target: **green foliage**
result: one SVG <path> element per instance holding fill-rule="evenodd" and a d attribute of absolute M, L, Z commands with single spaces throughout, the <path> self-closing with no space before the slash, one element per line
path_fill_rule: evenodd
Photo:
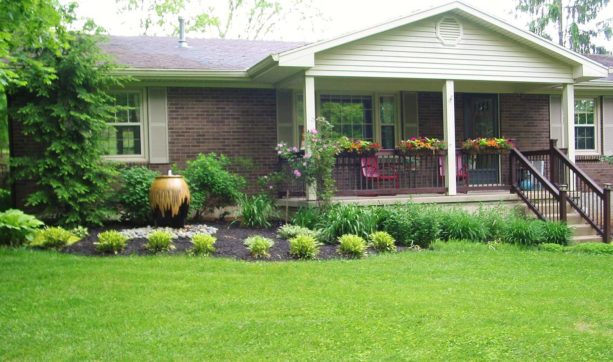
<path fill-rule="evenodd" d="M 34 238 L 30 244 L 30 246 L 35 247 L 46 248 L 59 249 L 66 246 L 70 245 L 80 240 L 80 238 L 75 235 L 71 232 L 61 227 L 48 227 L 37 232 Z"/>
<path fill-rule="evenodd" d="M 539 221 L 517 218 L 515 218 L 508 221 L 506 225 L 504 234 L 502 239 L 504 242 L 526 246 L 535 245 L 539 243 L 542 234 L 541 233 L 542 228 Z"/>
<path fill-rule="evenodd" d="M 566 249 L 570 252 L 585 253 L 589 254 L 608 255 L 613 255 L 613 245 L 604 243 L 581 243 L 569 247 Z"/>
<path fill-rule="evenodd" d="M 388 233 L 384 231 L 377 231 L 379 232 L 372 233 L 369 238 L 371 244 L 373 248 L 379 252 L 395 252 L 396 250 L 395 241 L 393 237 Z"/>
<path fill-rule="evenodd" d="M 516 10 L 529 15 L 530 19 L 528 25 L 530 31 L 551 40 L 553 37 L 547 32 L 554 28 L 558 32 L 555 36 L 559 45 L 571 49 L 576 52 L 585 54 L 590 53 L 596 53 L 607 54 L 607 49 L 594 43 L 595 39 L 601 36 L 609 41 L 613 35 L 611 24 L 612 18 L 598 19 L 601 13 L 607 6 L 610 0 L 570 0 L 562 2 L 561 0 L 516 0 Z"/>
<path fill-rule="evenodd" d="M 0 212 L 5 211 L 11 208 L 11 203 L 12 203 L 10 191 L 5 189 L 0 189 Z"/>
<path fill-rule="evenodd" d="M 367 246 L 366 241 L 361 237 L 357 235 L 351 234 L 345 234 L 338 239 L 339 243 L 338 251 L 342 256 L 353 259 L 357 259 L 362 258 L 366 256 L 366 252 Z"/>
<path fill-rule="evenodd" d="M 257 183 L 261 193 L 265 193 L 272 199 L 277 198 L 280 192 L 285 191 L 288 182 L 286 173 L 281 171 L 276 171 L 266 175 L 257 178 Z"/>
<path fill-rule="evenodd" d="M 318 240 L 319 232 L 297 225 L 285 224 L 280 227 L 277 232 L 277 236 L 282 239 L 288 240 L 300 235 L 307 235 L 312 237 Z"/>
<path fill-rule="evenodd" d="M 271 226 L 271 220 L 278 217 L 278 212 L 274 201 L 266 195 L 259 194 L 261 195 L 247 196 L 241 196 L 239 199 L 239 214 L 241 218 L 241 225 L 244 226 L 256 228 L 267 228 Z"/>
<path fill-rule="evenodd" d="M 294 215 L 291 220 L 292 224 L 304 227 L 311 229 L 315 229 L 320 222 L 321 218 L 321 213 L 320 208 L 312 207 L 300 207 Z"/>
<path fill-rule="evenodd" d="M 439 220 L 440 214 L 436 208 L 429 206 L 414 204 L 406 204 L 408 205 L 395 206 L 390 208 L 389 213 L 382 222 L 383 230 L 387 232 L 401 245 L 411 246 L 417 245 L 423 248 L 429 248 L 434 241 L 438 239 L 440 230 Z"/>
<path fill-rule="evenodd" d="M 149 202 L 149 193 L 151 185 L 158 173 L 145 167 L 129 167 L 120 170 L 121 178 L 121 187 L 118 193 L 118 201 L 123 211 L 122 218 L 126 221 L 136 224 L 146 224 L 152 222 L 152 213 Z"/>
<path fill-rule="evenodd" d="M 119 232 L 114 230 L 110 230 L 98 234 L 98 241 L 94 243 L 98 252 L 105 253 L 110 253 L 117 254 L 125 249 L 128 240 L 126 236 Z"/>
<path fill-rule="evenodd" d="M 501 240 L 504 230 L 506 220 L 511 217 L 515 217 L 513 211 L 509 212 L 509 210 L 500 206 L 488 208 L 484 207 L 480 207 L 477 213 L 472 216 L 480 220 L 484 227 L 486 236 L 485 241 L 492 241 Z"/>
<path fill-rule="evenodd" d="M 570 241 L 571 237 L 571 231 L 567 224 L 559 222 L 545 222 L 541 224 L 541 232 L 539 243 L 551 243 L 563 245 L 568 245 Z"/>
<path fill-rule="evenodd" d="M 227 156 L 211 153 L 209 154 L 199 154 L 197 158 L 187 162 L 185 170 L 178 170 L 176 171 L 184 176 L 190 188 L 191 198 L 190 208 L 196 218 L 206 211 L 212 211 L 216 208 L 223 207 L 237 203 L 242 195 L 241 191 L 247 183 L 243 177 L 228 171 L 231 165 L 231 161 Z"/>
<path fill-rule="evenodd" d="M 354 234 L 366 238 L 373 232 L 377 230 L 379 214 L 370 207 L 364 207 L 353 204 L 334 204 L 325 209 L 317 226 L 321 231 L 322 240 L 328 243 L 332 243 L 336 241 L 339 236 L 346 234 Z"/>
<path fill-rule="evenodd" d="M 40 68 L 20 67 L 19 77 L 24 83 L 10 87 L 8 93 L 10 98 L 9 115 L 22 131 L 40 151 L 10 159 L 15 171 L 14 177 L 19 180 L 34 180 L 37 186 L 36 191 L 28 196 L 26 204 L 41 211 L 41 216 L 65 226 L 86 225 L 99 225 L 114 214 L 108 202 L 111 193 L 111 182 L 116 171 L 100 157 L 103 153 L 101 141 L 108 122 L 113 120 L 116 108 L 113 97 L 108 94 L 109 90 L 120 86 L 125 79 L 111 75 L 115 68 L 109 57 L 101 52 L 98 45 L 102 37 L 73 31 L 61 33 L 65 46 L 60 49 L 50 48 L 43 44 L 40 49 L 23 48 L 23 55 L 31 58 L 54 75 L 50 78 L 41 76 Z M 91 24 L 87 22 L 85 32 L 98 32 Z"/>
<path fill-rule="evenodd" d="M 0 245 L 19 246 L 24 243 L 32 240 L 36 231 L 45 224 L 33 216 L 26 214 L 19 210 L 11 209 L 4 212 L 0 212 Z"/>
<path fill-rule="evenodd" d="M 441 238 L 444 240 L 468 240 L 478 242 L 486 241 L 488 234 L 487 224 L 484 222 L 483 218 L 468 213 L 462 210 L 452 210 L 443 214 L 441 222 Z"/>
<path fill-rule="evenodd" d="M 270 258 L 270 248 L 274 245 L 274 241 L 268 238 L 257 235 L 246 238 L 244 244 L 250 251 L 251 255 L 255 258 Z"/>
<path fill-rule="evenodd" d="M 145 247 L 151 252 L 154 253 L 167 252 L 175 248 L 172 242 L 173 235 L 168 232 L 159 230 L 151 233 L 147 236 L 148 241 Z"/>
<path fill-rule="evenodd" d="M 293 258 L 306 260 L 307 259 L 312 259 L 316 258 L 319 253 L 319 244 L 315 237 L 311 235 L 303 234 L 299 234 L 289 240 L 290 250 L 290 254 Z"/>
<path fill-rule="evenodd" d="M 565 250 L 564 246 L 556 243 L 545 243 L 538 245 L 539 250 L 550 252 L 562 252 Z"/>
<path fill-rule="evenodd" d="M 72 233 L 80 239 L 82 239 L 89 235 L 89 230 L 85 227 L 81 226 L 77 226 L 72 229 L 71 230 Z"/>
<path fill-rule="evenodd" d="M 216 250 L 215 245 L 216 239 L 214 236 L 207 234 L 197 234 L 192 237 L 192 242 L 193 246 L 190 251 L 190 255 L 197 255 L 208 256 L 213 254 Z"/>

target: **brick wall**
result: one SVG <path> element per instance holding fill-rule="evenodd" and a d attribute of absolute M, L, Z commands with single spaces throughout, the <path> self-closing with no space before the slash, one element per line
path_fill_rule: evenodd
<path fill-rule="evenodd" d="M 549 97 L 544 95 L 504 94 L 500 94 L 500 115 L 501 135 L 516 140 L 517 146 L 521 151 L 549 149 L 549 136 L 550 132 L 549 123 Z"/>
<path fill-rule="evenodd" d="M 613 183 L 613 164 L 597 160 L 579 160 L 575 163 L 596 182 L 601 186 L 605 183 Z"/>
<path fill-rule="evenodd" d="M 277 162 L 277 156 L 274 150 L 276 143 L 276 99 L 275 90 L 244 89 L 183 88 L 168 88 L 168 106 L 169 154 L 171 162 L 183 166 L 186 161 L 193 159 L 200 153 L 216 152 L 232 157 L 244 157 L 253 160 L 254 168 L 250 173 L 246 168 L 237 171 L 248 178 L 249 191 L 254 191 L 257 177 L 272 172 Z M 157 169 L 167 169 L 165 165 L 156 165 Z"/>

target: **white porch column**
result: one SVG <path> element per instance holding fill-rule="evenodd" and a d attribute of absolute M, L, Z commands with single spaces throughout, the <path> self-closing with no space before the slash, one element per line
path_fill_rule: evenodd
<path fill-rule="evenodd" d="M 304 118 L 306 131 L 316 129 L 316 108 L 315 85 L 314 77 L 310 76 L 305 76 L 304 89 L 303 88 L 304 106 Z M 306 197 L 308 201 L 312 201 L 316 200 L 316 185 L 306 185 Z M 304 151 L 308 151 L 308 149 Z"/>
<path fill-rule="evenodd" d="M 575 149 L 575 141 L 574 122 L 575 114 L 574 116 L 575 108 L 574 84 L 564 84 L 562 92 L 562 121 L 563 133 L 567 142 L 568 149 L 567 154 L 568 158 L 574 163 L 576 154 Z"/>
<path fill-rule="evenodd" d="M 446 185 L 448 195 L 456 195 L 457 191 L 456 182 L 456 175 L 457 171 L 456 160 L 456 144 L 455 121 L 454 81 L 450 80 L 446 80 L 442 90 L 443 108 L 443 118 L 444 138 L 447 143 L 448 150 L 445 165 L 445 187 Z"/>

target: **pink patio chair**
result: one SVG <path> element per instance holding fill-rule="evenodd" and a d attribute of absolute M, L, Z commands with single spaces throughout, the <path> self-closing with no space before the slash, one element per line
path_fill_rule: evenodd
<path fill-rule="evenodd" d="M 395 187 L 397 190 L 399 187 L 399 176 L 396 168 L 394 167 L 389 168 L 386 170 L 391 170 L 391 174 L 386 174 L 380 169 L 377 155 L 367 156 L 360 159 L 361 164 L 362 176 L 368 180 L 370 180 L 379 188 L 380 181 L 394 181 Z"/>
<path fill-rule="evenodd" d="M 461 180 L 465 180 L 464 181 L 468 179 L 468 175 L 467 171 L 463 166 L 463 158 L 461 154 L 456 155 L 456 165 L 457 179 Z M 445 158 L 442 156 L 438 158 L 439 164 L 439 176 L 444 179 L 445 175 Z"/>

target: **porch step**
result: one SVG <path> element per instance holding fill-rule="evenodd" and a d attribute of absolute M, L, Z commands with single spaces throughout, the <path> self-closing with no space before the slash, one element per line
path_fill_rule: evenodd
<path fill-rule="evenodd" d="M 587 235 L 585 236 L 576 236 L 572 237 L 572 243 L 575 244 L 579 243 L 596 242 L 602 242 L 603 240 L 601 236 L 597 235 Z"/>
<path fill-rule="evenodd" d="M 599 237 L 592 226 L 588 224 L 568 224 L 571 229 L 574 237 L 593 236 Z"/>

